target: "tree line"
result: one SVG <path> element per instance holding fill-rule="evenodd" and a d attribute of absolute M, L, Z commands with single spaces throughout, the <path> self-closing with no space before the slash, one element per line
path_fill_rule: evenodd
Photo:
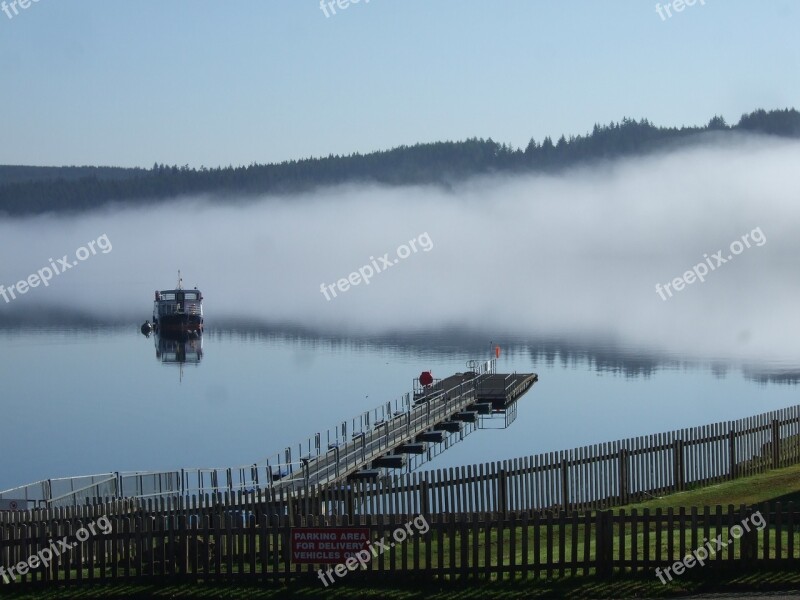
<path fill-rule="evenodd" d="M 494 173 L 553 172 L 588 162 L 642 154 L 686 144 L 698 143 L 712 135 L 723 136 L 743 132 L 796 138 L 800 137 L 800 112 L 793 109 L 766 111 L 761 109 L 742 116 L 736 125 L 728 125 L 722 117 L 715 116 L 703 127 L 657 127 L 647 120 L 624 119 L 605 125 L 595 125 L 590 134 L 567 137 L 562 135 L 555 143 L 549 136 L 538 142 L 532 138 L 523 150 L 489 139 L 473 138 L 457 142 L 452 141 L 418 144 L 365 154 L 357 153 L 236 167 L 200 168 L 155 163 L 151 169 L 130 169 L 111 167 L 54 167 L 0 166 L 0 211 L 13 216 L 52 212 L 78 212 L 92 209 L 114 202 L 129 204 L 153 203 L 187 195 L 212 193 L 222 201 L 227 197 L 263 194 L 290 194 L 312 190 L 318 187 L 349 183 L 376 183 L 388 185 L 434 184 L 445 186 L 472 176 Z"/>

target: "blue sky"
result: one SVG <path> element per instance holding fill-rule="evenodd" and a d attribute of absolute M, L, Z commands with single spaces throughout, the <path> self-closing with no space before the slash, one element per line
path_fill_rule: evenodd
<path fill-rule="evenodd" d="M 326 18 L 317 0 L 162 1 L 40 0 L 10 19 L 0 11 L 0 87 L 4 108 L 0 123 L 0 164 L 151 166 L 153 162 L 197 166 L 235 165 L 358 151 L 362 152 L 425 141 L 488 137 L 523 147 L 529 138 L 588 132 L 595 122 L 645 117 L 664 125 L 700 124 L 716 113 L 733 122 L 752 108 L 800 107 L 800 4 L 791 0 L 704 0 L 663 21 L 650 0 L 589 1 L 363 0 Z"/>

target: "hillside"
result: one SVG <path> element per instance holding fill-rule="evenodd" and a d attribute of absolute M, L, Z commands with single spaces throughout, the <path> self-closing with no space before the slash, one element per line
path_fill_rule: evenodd
<path fill-rule="evenodd" d="M 94 209 L 113 202 L 142 204 L 159 202 L 184 195 L 209 193 L 219 197 L 264 194 L 290 194 L 312 190 L 318 187 L 349 183 L 378 183 L 388 185 L 432 184 L 445 186 L 472 176 L 494 173 L 552 172 L 589 162 L 643 154 L 701 142 L 711 135 L 720 136 L 748 133 L 800 138 L 800 112 L 793 109 L 771 111 L 759 110 L 743 116 L 736 125 L 730 126 L 720 117 L 713 117 L 705 127 L 657 127 L 645 119 L 638 121 L 628 119 L 602 126 L 596 124 L 591 134 L 561 137 L 555 143 L 548 137 L 540 143 L 532 138 L 525 149 L 512 147 L 494 141 L 474 138 L 463 141 L 419 144 L 370 153 L 286 161 L 281 163 L 220 168 L 194 168 L 154 164 L 151 169 L 126 169 L 111 167 L 46 167 L 0 166 L 0 212 L 15 216 L 55 212 L 78 212 Z"/>

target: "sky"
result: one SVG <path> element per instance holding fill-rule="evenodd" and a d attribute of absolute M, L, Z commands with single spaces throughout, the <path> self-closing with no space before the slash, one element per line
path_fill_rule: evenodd
<path fill-rule="evenodd" d="M 492 3 L 473 0 L 368 0 L 324 12 L 317 0 L 168 1 L 39 0 L 15 11 L 5 1 L 10 15 L 0 11 L 0 89 L 4 110 L 0 120 L 0 164 L 151 166 L 154 162 L 202 167 L 236 165 L 384 149 L 403 144 L 482 137 L 523 147 L 530 138 L 587 133 L 593 125 L 627 117 L 647 118 L 659 125 L 699 125 L 717 113 L 732 122 L 753 109 L 797 107 L 800 96 L 800 4 L 791 0 L 703 0 L 662 18 L 651 0 L 583 1 L 506 0 Z"/>

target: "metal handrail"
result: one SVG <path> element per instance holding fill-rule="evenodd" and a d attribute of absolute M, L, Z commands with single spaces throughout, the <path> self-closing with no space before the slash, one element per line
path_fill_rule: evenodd
<path fill-rule="evenodd" d="M 92 484 L 76 490 L 72 490 L 68 493 L 57 497 L 53 497 L 45 501 L 48 504 L 56 502 L 69 497 L 74 496 L 82 492 L 107 483 L 114 481 L 116 486 L 117 477 L 114 473 L 107 478 L 101 481 L 96 482 Z"/>

